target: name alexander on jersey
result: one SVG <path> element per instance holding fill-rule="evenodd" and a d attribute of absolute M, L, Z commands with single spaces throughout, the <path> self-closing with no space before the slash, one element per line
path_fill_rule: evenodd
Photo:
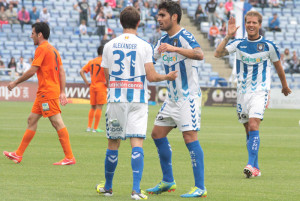
<path fill-rule="evenodd" d="M 113 48 L 117 48 L 130 49 L 137 49 L 137 44 L 133 44 L 119 43 L 114 43 L 113 46 Z"/>

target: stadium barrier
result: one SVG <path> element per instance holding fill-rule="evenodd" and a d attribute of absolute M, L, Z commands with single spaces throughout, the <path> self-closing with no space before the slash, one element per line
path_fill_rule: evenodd
<path fill-rule="evenodd" d="M 236 88 L 205 87 L 201 87 L 202 97 L 202 106 L 210 106 L 231 107 L 235 107 L 237 95 Z M 8 81 L 3 81 L 5 82 L 0 82 L 0 101 L 23 101 L 32 102 L 35 100 L 37 88 L 38 86 L 36 82 L 25 82 L 19 85 L 11 91 L 7 90 Z M 272 89 L 270 95 L 270 101 L 269 108 L 299 109 L 300 109 L 300 97 L 296 94 L 300 94 L 300 90 L 293 90 L 293 93 L 286 97 L 282 94 L 280 89 Z M 85 84 L 81 83 L 66 83 L 66 94 L 68 98 L 69 103 L 82 104 L 89 104 L 89 88 Z M 162 103 L 168 95 L 167 87 L 162 86 L 148 86 L 149 90 L 149 103 L 153 104 L 154 103 Z"/>

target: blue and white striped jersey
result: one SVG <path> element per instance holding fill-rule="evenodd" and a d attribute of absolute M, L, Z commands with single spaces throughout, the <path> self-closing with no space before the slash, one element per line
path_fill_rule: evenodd
<path fill-rule="evenodd" d="M 101 66 L 109 69 L 109 86 L 107 98 L 107 102 L 133 102 L 148 103 L 148 91 L 147 86 L 146 73 L 144 63 L 153 63 L 153 49 L 151 45 L 147 42 L 133 34 L 126 33 L 121 35 L 105 44 L 102 57 L 102 61 Z"/>
<path fill-rule="evenodd" d="M 265 91 L 270 90 L 271 77 L 270 73 L 271 67 L 271 63 L 275 62 L 280 60 L 280 54 L 276 45 L 271 41 L 265 40 L 262 36 L 257 40 L 251 41 L 246 38 L 242 39 L 236 39 L 229 43 L 226 48 L 230 54 L 236 52 L 236 71 L 238 83 L 237 84 L 237 92 L 245 94 L 259 91 Z"/>
<path fill-rule="evenodd" d="M 157 43 L 154 49 L 154 58 L 157 59 L 161 57 L 164 67 L 166 74 L 172 71 L 178 70 L 178 77 L 173 81 L 167 81 L 168 99 L 176 102 L 181 99 L 185 99 L 190 96 L 196 97 L 200 95 L 201 93 L 199 85 L 198 74 L 197 61 L 186 57 L 175 52 L 167 52 L 159 53 L 158 49 L 161 43 L 167 43 L 173 46 L 179 47 L 187 49 L 193 49 L 200 46 L 197 42 L 192 34 L 183 28 L 179 32 L 172 36 L 170 36 L 167 34 L 161 37 Z"/>

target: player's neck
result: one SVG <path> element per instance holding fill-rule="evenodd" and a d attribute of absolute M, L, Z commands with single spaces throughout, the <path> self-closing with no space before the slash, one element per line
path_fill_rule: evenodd
<path fill-rule="evenodd" d="M 137 30 L 135 29 L 123 29 L 123 33 L 133 34 L 137 35 Z"/>
<path fill-rule="evenodd" d="M 248 35 L 248 40 L 253 41 L 260 39 L 261 36 L 259 35 L 255 35 L 257 36 L 249 37 Z"/>
<path fill-rule="evenodd" d="M 38 46 L 42 44 L 43 42 L 48 41 L 46 39 L 42 39 L 38 42 Z"/>
<path fill-rule="evenodd" d="M 172 36 L 179 32 L 181 29 L 180 25 L 178 24 L 176 25 L 175 25 L 169 30 L 167 32 L 169 36 Z"/>

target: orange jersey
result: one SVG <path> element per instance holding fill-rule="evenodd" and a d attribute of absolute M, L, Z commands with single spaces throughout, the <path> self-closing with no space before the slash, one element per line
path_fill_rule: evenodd
<path fill-rule="evenodd" d="M 38 72 L 37 70 L 38 84 L 37 99 L 42 100 L 42 99 L 46 100 L 59 98 L 60 92 L 60 83 L 59 74 L 60 66 L 62 66 L 62 63 L 61 58 L 58 52 L 53 46 L 48 43 L 48 41 L 45 41 L 37 47 L 32 65 L 32 66 L 36 66 L 39 67 Z"/>
<path fill-rule="evenodd" d="M 106 90 L 105 82 L 106 84 L 106 82 L 103 68 L 100 66 L 102 59 L 102 57 L 96 57 L 88 62 L 82 69 L 83 70 L 87 73 L 90 72 L 91 76 L 91 82 L 90 89 L 92 89 L 96 91 L 105 90 Z"/>

